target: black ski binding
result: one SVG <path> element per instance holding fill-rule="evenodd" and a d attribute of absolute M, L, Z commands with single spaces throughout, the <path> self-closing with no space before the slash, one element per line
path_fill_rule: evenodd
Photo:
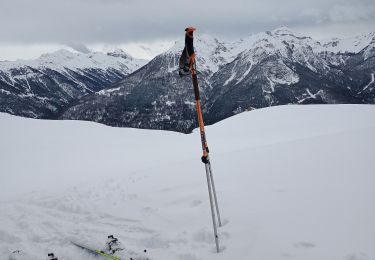
<path fill-rule="evenodd" d="M 106 245 L 107 246 L 106 249 L 109 253 L 113 255 L 114 254 L 118 251 L 124 250 L 125 249 L 121 248 L 121 245 L 117 238 L 116 239 L 113 235 L 109 235 L 108 238 Z"/>
<path fill-rule="evenodd" d="M 58 260 L 58 258 L 54 256 L 54 253 L 49 253 L 48 256 L 47 260 Z"/>

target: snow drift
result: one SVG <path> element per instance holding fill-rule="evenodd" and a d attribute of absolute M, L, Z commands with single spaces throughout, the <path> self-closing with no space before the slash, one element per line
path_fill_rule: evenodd
<path fill-rule="evenodd" d="M 219 231 L 222 253 L 215 253 L 204 168 L 200 160 L 200 142 L 198 130 L 189 135 L 172 132 L 107 127 L 96 123 L 73 121 L 51 121 L 33 120 L 0 114 L 0 177 L 0 259 L 6 259 L 11 251 L 19 249 L 29 253 L 31 259 L 42 259 L 51 251 L 61 259 L 96 259 L 68 243 L 73 238 L 96 245 L 102 246 L 108 234 L 115 234 L 127 248 L 137 251 L 147 248 L 152 259 L 190 260 L 235 259 L 375 260 L 375 176 L 373 162 L 375 142 L 375 107 L 370 105 L 317 105 L 312 106 L 282 106 L 242 113 L 207 128 L 207 135 L 222 218 L 225 224 Z"/>

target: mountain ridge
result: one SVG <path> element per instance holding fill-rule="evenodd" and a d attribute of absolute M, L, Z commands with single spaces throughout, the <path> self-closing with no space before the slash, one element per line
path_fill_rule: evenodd
<path fill-rule="evenodd" d="M 135 59 L 125 52 L 102 53 L 98 52 L 82 53 L 62 49 L 54 52 L 41 55 L 39 58 L 31 60 L 3 61 L 0 62 L 0 111 L 7 112 L 13 114 L 37 118 L 54 118 L 63 108 L 77 99 L 87 94 L 100 90 L 121 79 L 146 63 L 144 60 Z"/>
<path fill-rule="evenodd" d="M 195 45 L 203 110 L 206 122 L 211 124 L 246 110 L 284 104 L 321 104 L 342 103 L 375 104 L 375 87 L 371 77 L 375 72 L 375 33 L 348 38 L 319 41 L 285 27 L 280 27 L 271 31 L 261 32 L 233 41 L 224 41 L 206 34 L 195 34 Z M 113 126 L 158 129 L 189 132 L 196 127 L 194 100 L 190 77 L 180 79 L 177 74 L 179 57 L 184 45 L 182 38 L 172 47 L 148 62 L 136 60 L 122 50 L 115 50 L 110 53 L 67 53 L 63 51 L 43 56 L 41 60 L 45 59 L 42 71 L 32 66 L 21 66 L 13 82 L 4 76 L 4 67 L 0 61 L 0 111 L 32 117 L 43 118 L 89 120 Z M 33 73 L 52 78 L 53 86 L 52 91 L 40 91 L 50 85 L 44 82 L 38 90 L 43 94 L 35 94 L 27 79 L 28 75 Z M 23 83 L 24 92 L 17 89 L 18 85 L 13 83 Z M 16 93 L 18 99 L 3 98 Z M 91 56 L 90 62 L 82 58 Z M 39 109 L 48 111 L 38 114 Z M 66 80 L 66 73 L 71 77 Z M 30 98 L 34 103 L 27 103 Z M 57 69 L 47 70 L 52 67 Z"/>
<path fill-rule="evenodd" d="M 197 55 L 197 67 L 200 72 L 198 76 L 200 85 L 203 108 L 206 122 L 211 124 L 246 110 L 284 104 L 366 103 L 374 103 L 374 87 L 370 84 L 363 94 L 363 88 L 371 80 L 370 75 L 375 71 L 375 63 L 372 59 L 374 47 L 371 36 L 356 38 L 359 46 L 367 46 L 355 53 L 342 51 L 345 44 L 336 48 L 330 44 L 328 49 L 318 41 L 285 27 L 281 27 L 274 30 L 260 33 L 232 42 L 225 42 L 206 35 L 195 35 L 195 47 Z M 180 79 L 177 74 L 178 60 L 184 43 L 180 40 L 171 49 L 157 56 L 143 67 L 112 86 L 111 90 L 104 90 L 106 95 L 91 94 L 86 96 L 61 116 L 62 119 L 90 120 L 114 126 L 120 126 L 159 129 L 189 132 L 196 127 L 194 100 L 190 77 Z"/>

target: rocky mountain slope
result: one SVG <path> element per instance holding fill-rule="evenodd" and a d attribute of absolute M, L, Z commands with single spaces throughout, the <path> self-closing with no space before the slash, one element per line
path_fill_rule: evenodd
<path fill-rule="evenodd" d="M 211 124 L 245 110 L 285 104 L 375 103 L 375 33 L 349 39 L 320 42 L 295 32 L 284 26 L 275 30 L 257 34 L 234 42 L 223 42 L 209 36 L 196 34 L 195 46 L 198 57 L 197 65 L 200 72 L 198 77 L 202 93 L 202 100 L 206 121 Z M 65 111 L 59 118 L 97 121 L 108 125 L 170 130 L 188 132 L 196 127 L 194 100 L 190 76 L 180 79 L 177 73 L 178 59 L 183 47 L 183 42 L 177 42 L 175 46 L 155 58 L 148 64 L 107 89 L 84 96 Z"/>
<path fill-rule="evenodd" d="M 297 34 L 286 28 L 281 28 L 271 32 L 257 35 L 252 37 L 254 40 L 252 45 L 241 53 L 231 62 L 222 67 L 211 79 L 214 90 L 211 95 L 208 111 L 212 123 L 252 107 L 258 108 L 276 105 L 289 104 L 306 104 L 317 103 L 321 104 L 344 103 L 375 103 L 374 84 L 370 89 L 365 87 L 371 82 L 371 77 L 375 70 L 375 33 L 361 39 L 362 48 L 355 49 L 354 44 L 350 45 L 351 49 L 337 48 L 332 46 L 341 43 L 337 40 L 323 44 L 308 37 Z"/>
<path fill-rule="evenodd" d="M 102 53 L 98 52 L 88 53 L 73 52 L 66 50 L 61 50 L 56 52 L 43 55 L 39 58 L 35 60 L 22 61 L 0 61 L 0 111 L 23 116 L 37 118 L 56 118 L 58 113 L 65 107 L 75 100 L 90 93 L 98 91 L 123 78 L 146 63 L 144 60 L 138 60 L 133 58 L 121 50 L 117 50 L 109 53 Z"/>

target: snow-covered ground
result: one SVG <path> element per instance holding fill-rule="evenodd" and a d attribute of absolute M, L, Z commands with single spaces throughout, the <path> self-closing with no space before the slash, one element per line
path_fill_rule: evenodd
<path fill-rule="evenodd" d="M 117 236 L 127 248 L 137 251 L 147 248 L 149 256 L 154 260 L 243 259 L 269 260 L 284 259 L 313 260 L 375 260 L 375 169 L 374 164 L 375 134 L 375 105 L 315 105 L 311 106 L 280 106 L 243 113 L 206 128 L 221 213 L 224 224 L 219 230 L 220 243 L 222 250 L 219 254 L 215 252 L 204 167 L 200 161 L 200 141 L 198 132 L 187 135 L 172 132 L 113 128 L 89 122 L 31 120 L 0 113 L 0 259 L 7 259 L 9 252 L 18 249 L 28 252 L 31 260 L 45 259 L 48 252 L 53 252 L 61 259 L 98 259 L 69 244 L 69 239 L 79 239 L 93 245 L 103 245 L 108 233 Z"/>

